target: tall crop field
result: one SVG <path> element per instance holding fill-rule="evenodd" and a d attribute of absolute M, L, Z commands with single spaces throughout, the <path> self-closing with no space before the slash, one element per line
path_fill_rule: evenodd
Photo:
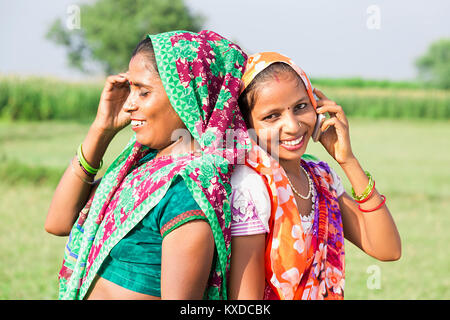
<path fill-rule="evenodd" d="M 433 88 L 424 88 L 415 83 L 402 82 L 375 81 L 352 79 L 313 79 L 312 84 L 323 91 L 329 98 L 334 100 L 343 107 L 347 115 L 368 118 L 409 118 L 450 119 L 450 90 L 441 90 Z M 95 116 L 103 84 L 99 82 L 81 83 L 72 83 L 46 78 L 28 78 L 0 77 L 0 119 L 7 120 L 70 120 L 81 121 L 91 119 Z"/>

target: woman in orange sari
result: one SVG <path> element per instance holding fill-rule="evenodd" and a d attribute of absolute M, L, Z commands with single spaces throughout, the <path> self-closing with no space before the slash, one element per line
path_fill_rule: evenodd
<path fill-rule="evenodd" d="M 232 223 L 232 250 L 230 282 L 230 299 L 343 299 L 345 279 L 344 237 L 369 255 L 382 261 L 398 260 L 401 255 L 401 240 L 395 224 L 386 204 L 386 197 L 377 191 L 374 179 L 368 171 L 364 171 L 352 150 L 349 133 L 349 124 L 342 107 L 327 98 L 320 90 L 313 89 L 305 73 L 290 59 L 278 53 L 264 52 L 253 55 L 248 59 L 239 101 L 239 105 L 249 128 L 256 133 L 258 143 L 254 142 L 245 164 L 237 166 L 231 179 L 233 191 L 231 197 Z M 352 185 L 352 197 L 345 192 L 339 177 L 328 164 L 304 153 L 312 136 L 319 115 L 328 113 L 330 118 L 318 123 L 320 136 L 319 141 L 340 166 Z"/>

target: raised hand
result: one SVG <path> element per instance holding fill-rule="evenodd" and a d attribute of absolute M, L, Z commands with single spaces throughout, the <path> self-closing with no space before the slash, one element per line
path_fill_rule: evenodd
<path fill-rule="evenodd" d="M 317 102 L 317 113 L 321 113 L 324 114 L 328 112 L 330 114 L 330 118 L 324 121 L 321 126 L 322 133 L 319 141 L 320 141 L 330 155 L 341 165 L 342 165 L 355 158 L 352 151 L 349 132 L 349 124 L 342 107 L 338 105 L 334 101 L 330 100 L 318 89 L 314 89 L 314 92 L 319 99 Z"/>
<path fill-rule="evenodd" d="M 122 108 L 128 97 L 130 91 L 127 73 L 121 73 L 119 74 L 109 76 L 106 81 L 102 92 L 95 122 L 96 126 L 108 132 L 115 134 L 130 123 L 130 115 L 126 112 Z"/>

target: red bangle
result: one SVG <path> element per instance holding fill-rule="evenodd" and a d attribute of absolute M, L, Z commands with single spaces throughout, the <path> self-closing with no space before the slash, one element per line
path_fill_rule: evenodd
<path fill-rule="evenodd" d="M 363 212 L 367 212 L 366 213 L 375 211 L 382 207 L 385 203 L 386 201 L 386 197 L 383 195 L 381 195 L 381 197 L 383 200 L 378 206 L 373 209 L 367 210 L 361 208 L 359 204 L 358 206 L 359 210 Z"/>
<path fill-rule="evenodd" d="M 375 180 L 371 191 L 367 197 L 365 199 L 361 200 L 357 200 L 355 199 L 356 202 L 360 204 L 365 202 L 370 199 L 371 195 L 372 196 L 375 189 Z"/>

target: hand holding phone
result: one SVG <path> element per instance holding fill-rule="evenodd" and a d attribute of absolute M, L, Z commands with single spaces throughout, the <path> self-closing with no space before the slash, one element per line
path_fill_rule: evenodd
<path fill-rule="evenodd" d="M 330 117 L 317 123 L 318 128 L 320 132 L 324 129 L 325 131 L 320 134 L 320 142 L 330 155 L 340 164 L 347 163 L 349 159 L 354 159 L 354 156 L 351 147 L 349 131 L 349 125 L 348 120 L 342 107 L 336 104 L 336 102 L 329 99 L 318 89 L 314 89 L 314 93 L 316 93 L 319 98 L 317 103 L 319 107 L 316 111 L 316 113 L 326 115 L 327 113 Z"/>

